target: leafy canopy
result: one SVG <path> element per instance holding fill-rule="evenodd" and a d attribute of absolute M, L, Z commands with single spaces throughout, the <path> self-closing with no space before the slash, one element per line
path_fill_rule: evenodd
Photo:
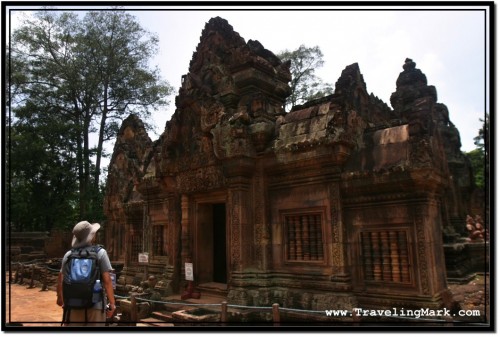
<path fill-rule="evenodd" d="M 29 200 L 28 195 L 47 195 L 46 189 L 65 200 L 60 204 L 72 210 L 76 217 L 99 220 L 102 216 L 101 159 L 109 155 L 104 150 L 104 143 L 115 138 L 122 121 L 131 113 L 138 114 L 148 127 L 151 112 L 167 105 L 167 98 L 173 91 L 171 86 L 161 79 L 158 67 L 151 68 L 149 64 L 158 49 L 158 37 L 142 28 L 134 16 L 117 8 L 109 10 L 82 12 L 61 11 L 46 9 L 38 11 L 26 17 L 20 26 L 12 32 L 8 54 L 10 105 L 11 118 L 7 121 L 11 137 L 10 157 L 13 201 Z M 47 218 L 57 213 L 58 206 L 55 201 L 45 205 L 32 203 Z M 31 165 L 29 173 L 24 171 L 26 166 L 20 158 L 28 158 L 27 164 Z M 56 183 L 55 176 L 60 176 L 66 185 Z M 52 226 L 48 220 L 38 226 L 42 228 Z M 43 182 L 35 184 L 34 177 L 44 177 Z M 18 205 L 11 205 L 14 211 Z"/>
<path fill-rule="evenodd" d="M 276 55 L 283 61 L 291 60 L 290 72 L 291 70 L 292 79 L 290 84 L 292 93 L 287 99 L 286 104 L 287 108 L 304 103 L 310 100 L 322 97 L 333 93 L 332 85 L 327 83 L 323 83 L 321 79 L 315 75 L 315 71 L 324 65 L 323 54 L 319 46 L 309 47 L 302 45 L 294 51 L 285 50 Z"/>

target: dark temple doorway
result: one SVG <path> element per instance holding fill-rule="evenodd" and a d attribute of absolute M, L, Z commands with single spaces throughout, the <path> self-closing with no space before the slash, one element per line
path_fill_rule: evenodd
<path fill-rule="evenodd" d="M 226 204 L 221 202 L 213 203 L 201 201 L 197 205 L 197 221 L 194 268 L 195 270 L 195 279 L 198 284 L 216 283 L 227 284 L 228 279 L 227 272 L 227 246 Z"/>
<path fill-rule="evenodd" d="M 213 273 L 213 281 L 220 283 L 227 283 L 226 243 L 226 204 L 213 204 L 213 233 L 214 243 L 213 264 L 214 268 Z"/>

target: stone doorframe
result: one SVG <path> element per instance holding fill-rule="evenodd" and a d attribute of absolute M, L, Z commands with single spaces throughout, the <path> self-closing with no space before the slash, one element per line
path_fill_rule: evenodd
<path fill-rule="evenodd" d="M 195 284 L 207 283 L 214 282 L 214 254 L 213 209 L 213 205 L 222 204 L 226 205 L 226 220 L 225 235 L 226 239 L 225 258 L 226 273 L 229 273 L 229 263 L 228 259 L 230 255 L 228 251 L 230 246 L 228 242 L 229 234 L 228 218 L 227 195 L 227 191 L 218 191 L 194 195 L 189 197 L 189 208 L 188 206 L 189 218 L 193 220 L 189 222 L 189 232 L 191 237 L 190 254 L 192 260 L 194 272 Z M 230 275 L 226 275 L 227 281 Z"/>

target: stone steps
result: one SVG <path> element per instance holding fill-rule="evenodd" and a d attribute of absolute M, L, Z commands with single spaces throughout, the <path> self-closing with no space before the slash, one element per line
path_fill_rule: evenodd
<path fill-rule="evenodd" d="M 152 326 L 159 327 L 174 326 L 174 324 L 164 320 L 165 319 L 159 319 L 152 316 L 144 319 L 142 319 L 135 325 L 138 326 Z"/>
<path fill-rule="evenodd" d="M 202 304 L 218 304 L 225 300 L 225 297 L 210 295 L 203 293 L 200 299 L 191 299 L 181 300 L 179 295 L 172 296 L 163 300 L 167 302 L 171 302 L 175 304 L 163 304 L 163 310 L 153 311 L 147 318 L 141 319 L 140 323 L 146 323 L 152 325 L 180 322 L 178 315 L 183 312 L 198 309 L 206 309 L 208 307 Z M 215 312 L 220 312 L 220 306 L 212 306 L 207 309 Z M 177 318 L 173 316 L 177 314 Z M 151 320 L 151 322 L 145 321 L 147 320 Z M 201 304 L 198 306 L 195 304 Z"/>
<path fill-rule="evenodd" d="M 209 282 L 211 283 L 204 283 L 197 286 L 196 285 L 196 289 L 201 293 L 212 297 L 220 297 L 220 301 L 222 302 L 227 296 L 228 291 L 227 288 L 227 284 L 218 283 L 214 282 Z"/>
<path fill-rule="evenodd" d="M 170 312 L 162 311 L 156 311 L 151 313 L 151 318 L 154 319 L 164 322 L 172 322 L 172 316 Z"/>

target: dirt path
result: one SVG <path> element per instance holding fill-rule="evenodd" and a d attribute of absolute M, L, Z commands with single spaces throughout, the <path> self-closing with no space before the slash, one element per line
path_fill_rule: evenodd
<path fill-rule="evenodd" d="M 6 324 L 11 323 L 17 326 L 20 322 L 23 326 L 39 327 L 54 326 L 60 326 L 62 315 L 62 308 L 56 304 L 56 292 L 52 290 L 41 291 L 40 287 L 29 289 L 27 285 L 22 285 L 11 283 L 6 285 Z"/>

